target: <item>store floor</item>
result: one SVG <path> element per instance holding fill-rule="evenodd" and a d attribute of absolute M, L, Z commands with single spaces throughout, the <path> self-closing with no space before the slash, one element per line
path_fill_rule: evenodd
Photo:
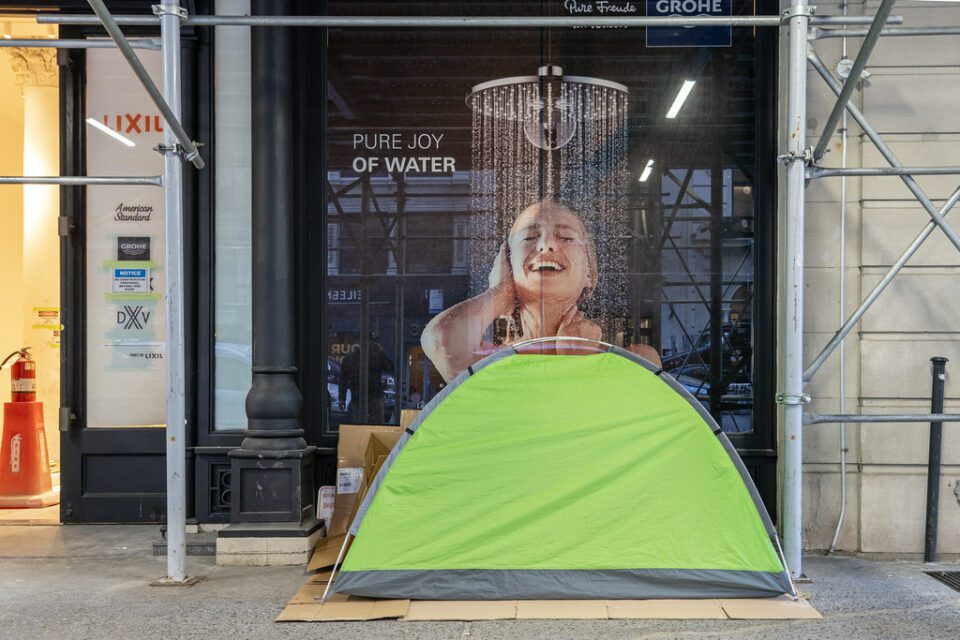
<path fill-rule="evenodd" d="M 932 568 L 916 562 L 876 562 L 856 558 L 808 556 L 806 570 L 814 581 L 799 586 L 825 618 L 817 621 L 652 620 L 644 621 L 574 620 L 455 622 L 274 623 L 274 619 L 305 579 L 303 567 L 217 567 L 209 557 L 188 557 L 188 573 L 206 577 L 195 587 L 149 587 L 149 582 L 165 575 L 165 558 L 152 555 L 152 542 L 160 536 L 157 526 L 64 526 L 56 527 L 0 526 L 0 638 L 58 639 L 83 638 L 196 638 L 211 639 L 328 637 L 340 640 L 397 638 L 475 640 L 514 638 L 532 639 L 591 638 L 618 639 L 636 638 L 757 639 L 765 638 L 856 639 L 882 638 L 955 640 L 960 624 L 960 594 L 922 573 Z"/>
<path fill-rule="evenodd" d="M 37 509 L 0 509 L 0 526 L 9 525 L 38 525 L 55 526 L 60 524 L 60 507 L 59 504 Z"/>

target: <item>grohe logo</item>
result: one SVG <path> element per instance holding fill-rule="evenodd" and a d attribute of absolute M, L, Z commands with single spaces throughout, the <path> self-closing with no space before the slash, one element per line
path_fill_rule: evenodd
<path fill-rule="evenodd" d="M 118 245 L 117 255 L 119 261 L 133 261 L 150 260 L 150 237 L 124 237 L 118 237 Z"/>
<path fill-rule="evenodd" d="M 163 132 L 162 121 L 159 115 L 144 114 L 138 113 L 123 113 L 125 114 L 103 115 L 102 120 L 104 125 L 115 130 L 120 133 L 125 134 L 136 134 L 156 132 Z"/>
<path fill-rule="evenodd" d="M 151 315 L 151 312 L 145 311 L 142 305 L 138 306 L 127 306 L 125 305 L 122 310 L 117 311 L 116 323 L 126 330 L 135 329 L 141 330 L 145 328 Z"/>

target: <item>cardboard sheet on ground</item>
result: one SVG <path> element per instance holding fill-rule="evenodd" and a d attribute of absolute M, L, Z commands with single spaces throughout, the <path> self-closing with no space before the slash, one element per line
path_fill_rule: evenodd
<path fill-rule="evenodd" d="M 345 538 L 345 534 L 341 534 L 319 539 L 307 567 L 307 571 L 315 571 L 333 566 L 337 559 L 338 554 Z"/>
<path fill-rule="evenodd" d="M 319 601 L 326 584 L 315 580 L 316 574 L 302 586 L 277 618 L 277 622 L 359 621 L 393 619 L 408 621 L 471 621 L 517 619 L 820 619 L 821 615 L 805 600 L 794 601 L 786 596 L 773 598 L 724 600 L 710 599 L 670 600 L 537 600 L 463 601 L 381 600 L 334 594 L 324 604 Z"/>

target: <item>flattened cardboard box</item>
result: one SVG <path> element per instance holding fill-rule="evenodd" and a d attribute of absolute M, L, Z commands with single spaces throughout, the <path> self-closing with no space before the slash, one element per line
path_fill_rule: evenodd
<path fill-rule="evenodd" d="M 794 601 L 785 595 L 778 598 L 722 600 L 516 600 L 492 601 L 438 601 L 380 600 L 335 594 L 325 604 L 318 601 L 325 585 L 307 583 L 294 597 L 275 621 L 352 621 L 394 618 L 406 621 L 468 621 L 514 619 L 822 619 L 821 615 L 805 600 Z M 307 604 L 312 597 L 315 603 Z"/>

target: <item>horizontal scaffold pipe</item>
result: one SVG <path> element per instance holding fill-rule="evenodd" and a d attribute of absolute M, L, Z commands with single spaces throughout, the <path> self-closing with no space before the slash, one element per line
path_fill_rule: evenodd
<path fill-rule="evenodd" d="M 960 35 L 960 27 L 906 27 L 898 28 L 884 28 L 880 33 L 880 37 L 915 37 Z M 855 38 L 866 37 L 868 29 L 825 29 L 819 28 L 814 30 L 814 38 L 818 39 L 841 38 Z"/>
<path fill-rule="evenodd" d="M 0 39 L 0 47 L 37 48 L 80 49 L 111 48 L 116 48 L 116 44 L 111 40 L 79 39 L 49 39 L 33 38 L 31 39 Z M 160 50 L 161 46 L 158 40 L 130 40 L 130 45 L 136 49 Z"/>
<path fill-rule="evenodd" d="M 849 423 L 883 423 L 916 422 L 922 423 L 935 422 L 960 422 L 960 414 L 826 414 L 804 413 L 804 424 Z"/>
<path fill-rule="evenodd" d="M 389 28 L 400 27 L 423 28 L 450 28 L 473 27 L 505 28 L 578 27 L 651 27 L 718 26 L 750 27 L 777 26 L 783 23 L 784 17 L 777 16 L 688 16 L 568 17 L 379 17 L 353 16 L 190 16 L 183 23 L 188 26 L 320 27 L 355 28 Z M 100 25 L 97 16 L 79 15 L 37 15 L 37 23 L 45 24 Z M 810 17 L 811 25 L 857 25 L 870 24 L 873 18 L 854 16 Z M 137 16 L 113 16 L 118 25 L 159 25 L 157 16 Z M 900 24 L 903 18 L 896 15 L 888 20 L 887 24 Z"/>
<path fill-rule="evenodd" d="M 914 175 L 960 175 L 960 167 L 947 167 L 875 167 L 853 168 L 812 168 L 808 170 L 808 177 L 813 178 L 849 176 L 891 176 Z"/>
<path fill-rule="evenodd" d="M 82 186 L 131 185 L 162 186 L 162 176 L 151 176 L 110 177 L 98 176 L 0 176 L 0 184 Z"/>

